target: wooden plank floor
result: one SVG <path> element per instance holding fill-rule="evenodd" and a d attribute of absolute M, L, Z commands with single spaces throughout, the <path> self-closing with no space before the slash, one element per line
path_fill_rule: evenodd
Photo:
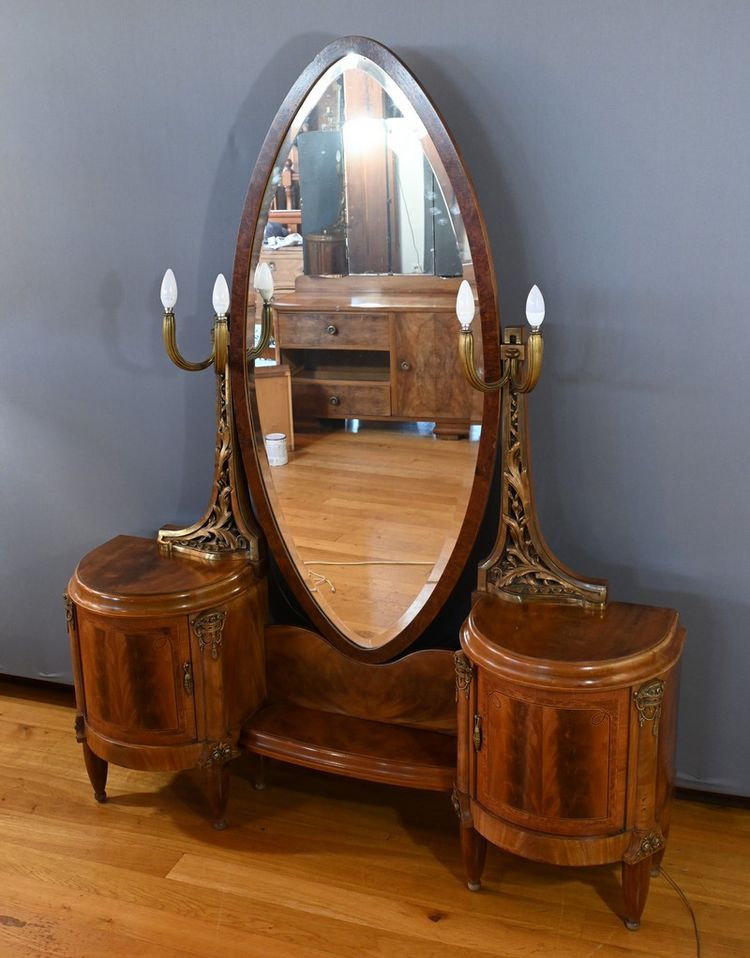
<path fill-rule="evenodd" d="M 94 803 L 73 732 L 72 695 L 0 681 L 0 955 L 68 958 L 112 958 L 140 956 L 276 958 L 440 958 L 539 957 L 550 958 L 680 958 L 697 954 L 688 910 L 662 877 L 653 881 L 641 931 L 629 933 L 612 911 L 620 908 L 619 868 L 561 869 L 525 862 L 490 848 L 483 891 L 474 895 L 463 888 L 454 814 L 446 796 L 373 785 L 272 765 L 267 791 L 253 792 L 244 760 L 237 763 L 230 801 L 230 828 L 217 834 L 206 822 L 199 778 L 193 773 L 155 775 L 111 767 L 107 805 Z M 692 901 L 700 928 L 704 958 L 747 958 L 750 946 L 750 811 L 677 801 L 672 836 L 664 865 Z"/>

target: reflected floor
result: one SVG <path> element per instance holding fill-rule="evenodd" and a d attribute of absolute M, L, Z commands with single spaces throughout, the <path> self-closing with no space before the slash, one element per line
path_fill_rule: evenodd
<path fill-rule="evenodd" d="M 283 514 L 282 526 L 286 540 L 292 541 L 305 579 L 326 613 L 358 644 L 377 648 L 422 592 L 421 602 L 432 588 L 452 550 L 465 513 L 471 489 L 478 446 L 478 428 L 474 428 L 469 440 L 445 441 L 433 437 L 430 424 L 359 424 L 355 419 L 346 430 L 338 424 L 321 432 L 298 432 L 288 464 L 271 470 L 277 505 Z"/>

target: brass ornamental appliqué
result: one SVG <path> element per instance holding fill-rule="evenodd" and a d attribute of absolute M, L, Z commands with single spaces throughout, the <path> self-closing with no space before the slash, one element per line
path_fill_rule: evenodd
<path fill-rule="evenodd" d="M 191 626 L 199 644 L 200 651 L 203 652 L 206 646 L 210 646 L 211 658 L 217 661 L 222 640 L 223 630 L 226 619 L 226 611 L 220 610 L 203 613 L 192 619 Z"/>
<path fill-rule="evenodd" d="M 642 728 L 647 721 L 653 722 L 653 735 L 657 736 L 662 707 L 662 703 L 665 687 L 664 681 L 657 679 L 646 684 L 633 693 L 636 707 L 638 711 L 639 724 Z"/>

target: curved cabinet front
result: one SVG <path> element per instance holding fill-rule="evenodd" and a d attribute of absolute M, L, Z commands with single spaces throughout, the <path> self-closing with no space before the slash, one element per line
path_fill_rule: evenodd
<path fill-rule="evenodd" d="M 228 785 L 226 762 L 237 755 L 241 725 L 259 707 L 265 696 L 263 629 L 265 617 L 265 586 L 249 563 L 201 562 L 191 558 L 163 555 L 154 541 L 121 536 L 92 551 L 79 565 L 69 585 L 66 602 L 77 702 L 76 733 L 83 747 L 86 766 L 97 800 L 104 802 L 108 763 L 144 770 L 177 770 L 200 766 L 207 770 L 208 795 L 216 827 L 223 827 Z M 129 570 L 117 583 L 111 581 L 113 568 Z"/>

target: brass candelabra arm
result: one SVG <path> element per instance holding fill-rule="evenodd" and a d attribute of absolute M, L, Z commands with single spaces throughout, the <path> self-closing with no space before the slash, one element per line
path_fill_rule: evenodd
<path fill-rule="evenodd" d="M 247 362 L 251 363 L 260 358 L 268 346 L 271 338 L 272 327 L 271 306 L 269 301 L 264 300 L 262 309 L 261 320 L 261 334 L 258 343 L 251 348 L 247 349 L 246 354 Z"/>
<path fill-rule="evenodd" d="M 168 356 L 176 366 L 187 371 L 200 371 L 207 368 L 214 362 L 217 355 L 217 329 L 219 318 L 215 321 L 212 330 L 212 348 L 210 356 L 204 361 L 195 363 L 185 359 L 179 351 L 176 341 L 175 314 L 173 310 L 168 309 L 164 311 L 162 331 L 164 343 Z M 226 352 L 226 317 L 221 317 L 224 321 L 224 352 Z"/>
<path fill-rule="evenodd" d="M 481 378 L 476 367 L 474 352 L 474 338 L 470 328 L 461 327 L 459 346 L 462 365 L 466 379 L 477 390 L 486 393 L 494 392 L 502 389 L 509 384 L 512 390 L 519 393 L 526 393 L 531 391 L 537 383 L 541 372 L 543 357 L 543 338 L 539 330 L 533 330 L 525 343 L 519 341 L 523 335 L 520 328 L 513 328 L 505 331 L 506 339 L 501 345 L 502 376 L 494 382 L 487 382 Z"/>
<path fill-rule="evenodd" d="M 509 378 L 512 389 L 519 393 L 527 393 L 533 390 L 540 376 L 543 362 L 544 342 L 541 332 L 538 328 L 532 328 L 525 343 L 519 344 L 505 342 L 501 347 L 501 357 L 507 357 Z M 522 334 L 520 329 L 508 332 L 511 339 L 520 338 Z M 520 351 L 520 355 L 515 357 L 511 354 L 514 349 Z"/>
<path fill-rule="evenodd" d="M 484 393 L 489 393 L 497 391 L 503 388 L 509 380 L 510 370 L 509 365 L 499 380 L 492 382 L 487 382 L 480 377 L 476 367 L 474 348 L 474 338 L 470 328 L 462 327 L 460 331 L 459 348 L 460 357 L 465 377 L 473 388 Z"/>

